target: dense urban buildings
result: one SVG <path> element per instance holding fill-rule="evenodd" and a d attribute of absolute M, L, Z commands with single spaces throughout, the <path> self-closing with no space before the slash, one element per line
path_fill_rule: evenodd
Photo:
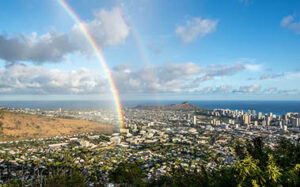
<path fill-rule="evenodd" d="M 118 130 L 112 134 L 91 133 L 14 141 L 6 141 L 0 142 L 0 185 L 11 179 L 21 179 L 24 183 L 33 182 L 44 176 L 50 175 L 52 169 L 62 164 L 68 165 L 68 167 L 77 168 L 88 173 L 88 176 L 97 176 L 98 182 L 109 184 L 108 173 L 124 161 L 139 163 L 143 171 L 147 174 L 147 178 L 154 179 L 169 172 L 171 168 L 180 166 L 189 169 L 199 170 L 204 166 L 211 169 L 221 163 L 227 165 L 235 164 L 237 157 L 231 146 L 237 141 L 244 142 L 261 136 L 271 149 L 282 137 L 294 142 L 299 140 L 300 128 L 299 123 L 300 115 L 296 113 L 290 113 L 280 116 L 271 113 L 263 114 L 259 111 L 256 116 L 256 111 L 249 111 L 245 113 L 243 111 L 223 109 L 208 110 L 192 107 L 190 103 L 185 103 L 166 108 L 137 107 L 124 109 L 125 128 Z M 15 109 L 9 108 L 1 111 L 27 113 L 33 115 L 44 115 L 50 118 L 78 118 L 113 124 L 117 124 L 117 117 L 111 110 L 95 110 L 91 111 L 69 110 L 45 111 L 29 109 Z M 95 180 L 88 178 L 88 185 L 95 186 Z"/>

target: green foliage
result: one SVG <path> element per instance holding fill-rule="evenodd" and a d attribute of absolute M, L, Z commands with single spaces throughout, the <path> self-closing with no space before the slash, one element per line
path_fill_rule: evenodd
<path fill-rule="evenodd" d="M 10 179 L 6 185 L 8 187 L 19 187 L 23 186 L 22 183 L 22 181 L 18 179 L 12 179 L 11 181 Z"/>
<path fill-rule="evenodd" d="M 276 165 L 276 164 L 274 160 L 273 155 L 269 154 L 268 157 L 269 157 L 268 159 L 268 163 L 266 171 L 266 175 L 268 179 L 270 182 L 271 183 L 276 184 L 280 181 L 278 181 L 281 176 L 282 175 L 280 171 L 282 170 Z"/>
<path fill-rule="evenodd" d="M 263 168 L 266 167 L 268 159 L 268 154 L 270 151 L 270 149 L 264 145 L 263 139 L 260 137 L 256 137 L 258 138 L 255 138 L 251 141 L 247 141 L 246 144 L 241 144 L 240 142 L 236 142 L 234 147 L 236 154 L 240 160 L 244 159 L 249 155 L 251 155 L 252 158 L 256 160 L 258 160 L 258 165 Z"/>
<path fill-rule="evenodd" d="M 209 170 L 206 170 L 203 166 L 200 171 L 191 171 L 181 168 L 173 170 L 170 173 L 148 183 L 148 186 L 251 186 L 255 187 L 262 186 L 300 186 L 300 157 L 299 142 L 293 143 L 286 139 L 283 139 L 279 141 L 277 146 L 272 150 L 265 145 L 262 138 L 256 138 L 251 141 L 249 141 L 244 144 L 240 142 L 236 142 L 234 147 L 238 158 L 238 160 L 234 165 L 230 166 L 219 165 L 219 166 Z"/>
<path fill-rule="evenodd" d="M 293 168 L 295 165 L 300 163 L 300 145 L 299 140 L 294 144 L 290 141 L 286 139 L 282 138 L 275 147 L 273 154 L 276 162 L 279 166 L 285 170 L 287 170 Z"/>
<path fill-rule="evenodd" d="M 84 187 L 87 185 L 84 182 L 85 180 L 83 176 L 76 172 L 69 176 L 65 175 L 55 175 L 48 178 L 46 184 L 47 187 L 74 187 L 72 186 L 80 187 Z"/>
<path fill-rule="evenodd" d="M 180 168 L 172 168 L 171 172 L 167 175 L 161 177 L 157 180 L 150 181 L 147 185 L 150 186 L 172 186 L 176 187 L 187 186 L 207 186 L 209 185 L 208 176 L 206 171 L 204 167 L 202 167 L 202 171 L 201 172 L 197 172 L 197 170 L 191 171 L 187 170 L 182 167 L 178 167 Z"/>
<path fill-rule="evenodd" d="M 86 149 L 80 149 L 76 154 L 80 154 L 84 155 L 83 159 L 85 160 L 84 164 L 80 165 L 73 163 L 73 156 L 70 152 L 66 152 L 62 155 L 56 154 L 51 155 L 57 160 L 53 163 L 51 161 L 47 167 L 52 167 L 53 171 L 44 178 L 42 186 L 46 186 L 50 187 L 55 186 L 59 187 L 68 186 L 85 186 L 93 182 L 98 185 L 107 183 L 106 179 L 101 178 L 103 172 L 109 171 L 109 180 L 118 186 L 176 186 L 180 187 L 191 186 L 215 186 L 219 187 L 224 186 L 251 186 L 255 187 L 262 186 L 300 186 L 300 155 L 299 142 L 292 142 L 286 139 L 281 139 L 272 150 L 267 146 L 262 138 L 256 138 L 250 141 L 244 143 L 238 142 L 234 142 L 234 149 L 237 156 L 237 161 L 232 165 L 222 165 L 221 162 L 215 166 L 209 168 L 191 159 L 192 165 L 197 165 L 198 169 L 193 169 L 181 166 L 185 162 L 176 158 L 171 159 L 176 165 L 168 164 L 167 173 L 152 180 L 147 180 L 144 172 L 139 166 L 145 162 L 142 158 L 137 159 L 136 162 L 122 162 L 115 167 L 112 171 L 109 164 L 105 163 L 100 170 L 96 170 L 93 172 L 86 172 L 85 168 L 87 167 L 86 163 L 92 159 L 94 164 L 97 164 L 97 157 Z M 13 187 L 24 186 L 26 181 L 14 180 L 8 180 L 3 186 L 12 186 Z M 172 149 L 173 146 L 161 145 L 159 149 Z M 157 169 L 161 166 L 159 163 L 153 163 L 153 167 Z M 38 165 L 40 162 L 33 162 L 30 164 Z M 209 154 L 212 159 L 217 155 Z M 115 157 L 114 160 L 120 159 L 120 157 Z M 4 153 L 1 157 L 6 159 Z M 32 184 L 32 186 L 38 185 L 37 183 Z M 209 162 L 213 162 L 211 158 Z M 187 145 L 186 149 L 190 148 Z M 196 151 L 194 154 L 198 154 Z"/>
<path fill-rule="evenodd" d="M 259 184 L 262 185 L 265 183 L 265 179 L 263 175 L 263 172 L 260 167 L 257 166 L 258 161 L 253 159 L 251 156 L 249 156 L 244 159 L 239 161 L 233 166 L 235 171 L 237 172 L 237 176 L 239 181 L 239 186 L 251 186 L 251 185 L 255 180 L 255 184 Z"/>
<path fill-rule="evenodd" d="M 299 171 L 300 167 L 298 166 L 300 162 L 300 146 L 298 141 L 293 144 L 290 140 L 284 139 L 280 139 L 276 146 L 272 150 L 266 146 L 263 142 L 262 138 L 256 138 L 249 142 L 249 141 L 244 145 L 238 142 L 235 145 L 235 151 L 239 159 L 235 166 L 239 172 L 239 176 L 242 183 L 239 183 L 248 186 L 252 183 L 252 186 L 295 186 L 299 185 L 300 179 Z"/>
<path fill-rule="evenodd" d="M 219 167 L 221 168 L 217 168 L 209 171 L 211 172 L 207 175 L 211 176 L 209 178 L 209 186 L 236 186 L 238 185 L 238 181 L 236 177 L 236 171 L 234 167 Z"/>
<path fill-rule="evenodd" d="M 299 186 L 300 182 L 300 164 L 296 164 L 295 167 L 286 172 L 284 172 L 282 177 L 281 179 L 283 184 L 286 184 L 286 186 Z"/>
<path fill-rule="evenodd" d="M 110 138 L 106 136 L 100 136 L 99 140 L 100 139 L 102 141 L 109 142 L 110 140 Z"/>
<path fill-rule="evenodd" d="M 110 181 L 121 185 L 123 186 L 132 185 L 139 186 L 143 184 L 143 179 L 145 176 L 144 172 L 143 171 L 136 163 L 122 162 L 113 170 L 109 172 L 109 177 Z"/>
<path fill-rule="evenodd" d="M 66 180 L 65 176 L 55 175 L 56 176 L 52 176 L 47 179 L 47 185 L 45 186 L 50 187 L 55 187 L 53 186 L 61 187 L 65 186 L 67 182 L 67 178 Z"/>

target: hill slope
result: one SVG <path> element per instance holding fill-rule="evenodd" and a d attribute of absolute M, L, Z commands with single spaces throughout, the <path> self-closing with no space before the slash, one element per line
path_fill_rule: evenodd
<path fill-rule="evenodd" d="M 110 125 L 99 124 L 99 123 L 89 121 L 73 119 L 53 118 L 42 116 L 32 115 L 21 113 L 15 113 L 4 111 L 0 111 L 0 141 L 9 140 L 16 140 L 34 138 L 46 137 L 50 137 L 60 135 L 65 135 L 78 134 L 88 132 L 113 133 L 114 127 Z"/>
<path fill-rule="evenodd" d="M 159 105 L 155 106 L 148 106 L 140 105 L 136 107 L 135 108 L 135 109 L 148 110 L 167 110 L 176 111 L 180 110 L 185 111 L 204 111 L 205 109 L 198 107 L 188 102 L 184 102 L 179 104 L 174 104 L 163 106 Z"/>

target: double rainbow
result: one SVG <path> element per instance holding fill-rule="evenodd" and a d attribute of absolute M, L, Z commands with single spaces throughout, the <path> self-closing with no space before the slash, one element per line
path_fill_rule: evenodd
<path fill-rule="evenodd" d="M 117 112 L 120 129 L 124 128 L 124 123 L 123 119 L 122 106 L 117 88 L 112 76 L 111 72 L 109 68 L 102 52 L 95 40 L 83 23 L 82 23 L 80 19 L 68 4 L 63 0 L 57 0 L 58 3 L 66 12 L 78 25 L 83 34 L 90 45 L 93 49 L 95 53 L 97 58 L 102 65 L 104 69 L 104 71 L 108 79 L 110 87 L 113 97 L 115 103 L 115 107 Z"/>

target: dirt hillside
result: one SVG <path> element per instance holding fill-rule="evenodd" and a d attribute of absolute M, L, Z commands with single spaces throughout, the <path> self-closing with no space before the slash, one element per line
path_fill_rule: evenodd
<path fill-rule="evenodd" d="M 46 137 L 50 137 L 60 135 L 66 135 L 82 133 L 89 132 L 112 133 L 114 129 L 113 126 L 101 124 L 94 122 L 82 120 L 73 119 L 53 118 L 42 116 L 33 115 L 20 113 L 13 113 L 5 111 L 0 111 L 0 141 L 7 140 L 16 140 L 34 138 Z"/>

